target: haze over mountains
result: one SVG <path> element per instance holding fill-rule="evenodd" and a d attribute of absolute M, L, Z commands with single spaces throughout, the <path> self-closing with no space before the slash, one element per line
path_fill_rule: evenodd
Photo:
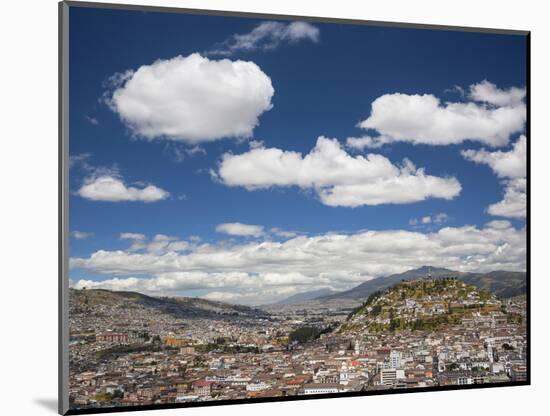
<path fill-rule="evenodd" d="M 333 290 L 329 288 L 323 288 L 321 289 L 298 293 L 275 303 L 278 305 L 282 305 L 300 303 L 305 301 L 312 300 L 338 294 L 339 292 Z"/>

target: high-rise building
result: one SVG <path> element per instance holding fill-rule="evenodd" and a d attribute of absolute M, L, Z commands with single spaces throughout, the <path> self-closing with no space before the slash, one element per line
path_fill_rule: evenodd
<path fill-rule="evenodd" d="M 389 364 L 390 368 L 396 369 L 401 368 L 401 353 L 398 351 L 391 351 L 390 355 L 389 356 Z"/>

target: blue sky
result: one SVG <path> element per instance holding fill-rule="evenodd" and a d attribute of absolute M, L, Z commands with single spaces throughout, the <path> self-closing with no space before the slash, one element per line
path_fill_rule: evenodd
<path fill-rule="evenodd" d="M 525 159 L 519 145 L 525 126 L 525 36 L 391 28 L 313 22 L 290 27 L 291 20 L 270 26 L 258 19 L 96 9 L 72 7 L 70 13 L 70 177 L 71 279 L 75 284 L 177 295 L 195 295 L 241 303 L 265 303 L 301 291 L 322 287 L 347 288 L 367 279 L 418 266 L 414 260 L 432 262 L 433 244 L 451 257 L 437 256 L 442 265 L 466 270 L 525 269 L 525 213 L 517 204 L 524 200 Z M 371 178 L 383 201 L 375 203 L 361 170 L 367 163 L 350 164 L 372 153 L 399 172 L 408 158 L 414 165 L 413 176 L 431 175 L 436 183 L 419 178 L 418 190 L 405 186 L 413 200 L 407 201 L 379 189 L 387 186 Z M 235 70 L 238 60 L 256 64 L 241 79 L 257 100 L 224 90 L 224 85 L 203 86 L 201 73 L 197 84 L 178 71 L 189 67 L 193 53 L 199 61 L 211 63 L 212 71 Z M 346 257 L 335 248 L 332 265 L 350 264 L 349 270 L 331 274 L 332 267 L 324 262 L 311 270 L 304 265 L 312 259 L 292 257 L 277 277 L 270 274 L 286 258 L 281 245 L 287 244 L 288 253 L 307 253 L 306 247 L 314 247 L 324 239 L 357 239 L 357 257 Z M 321 135 L 344 156 L 345 182 L 325 177 L 331 158 L 326 155 L 321 166 L 283 159 L 292 152 L 309 155 Z M 127 196 L 114 197 L 110 187 L 106 197 L 98 178 L 114 180 Z M 275 149 L 280 152 L 284 185 L 266 156 Z M 173 76 L 154 71 L 160 79 L 140 78 L 138 68 L 144 66 L 175 72 Z M 402 261 L 405 250 L 429 239 L 425 256 L 416 255 Z M 389 255 L 369 249 L 372 238 L 387 238 Z M 197 102 L 190 124 L 198 123 L 192 135 L 179 117 Z M 347 138 L 368 136 L 378 142 L 362 148 L 351 146 Z M 429 97 L 439 99 L 437 118 L 421 121 L 430 117 Z M 162 234 L 163 248 L 155 251 L 147 243 Z M 246 123 L 249 134 L 227 133 Z M 256 254 L 265 246 L 274 263 Z M 452 118 L 455 111 L 472 118 L 467 122 Z M 387 98 L 375 113 L 373 103 L 382 96 Z M 429 110 L 418 114 L 414 98 Z M 218 227 L 233 222 L 257 228 L 239 227 Z M 120 238 L 123 233 L 141 234 L 138 239 Z M 357 124 L 370 118 L 371 128 L 361 128 Z M 112 75 L 126 73 L 121 82 L 114 83 Z M 167 246 L 168 242 L 182 242 L 173 252 Z M 209 102 L 223 104 L 211 111 L 206 107 Z M 216 132 L 206 132 L 212 124 L 221 124 Z M 241 156 L 232 166 L 225 157 Z M 358 189 L 362 196 L 357 203 L 353 190 Z M 446 106 L 447 101 L 458 105 L 458 111 Z M 231 263 L 238 257 L 252 262 Z M 201 124 L 195 119 L 214 116 Z M 96 261 L 100 250 L 106 261 Z M 180 130 L 166 135 L 167 127 Z M 157 266 L 169 258 L 171 265 Z"/>

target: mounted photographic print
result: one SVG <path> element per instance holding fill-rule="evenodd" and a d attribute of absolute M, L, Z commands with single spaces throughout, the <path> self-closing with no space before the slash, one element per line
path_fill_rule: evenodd
<path fill-rule="evenodd" d="M 61 2 L 60 7 L 60 414 L 75 414 L 459 389 L 529 384 L 529 32 L 119 5 Z"/>

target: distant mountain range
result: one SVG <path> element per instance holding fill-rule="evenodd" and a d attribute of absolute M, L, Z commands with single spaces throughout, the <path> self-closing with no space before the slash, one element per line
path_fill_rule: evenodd
<path fill-rule="evenodd" d="M 443 268 L 439 268 L 428 266 L 423 266 L 417 269 L 409 270 L 405 272 L 384 277 L 376 278 L 365 282 L 349 290 L 317 298 L 319 300 L 350 299 L 359 299 L 368 298 L 368 296 L 377 291 L 381 291 L 393 286 L 404 280 L 412 280 L 430 275 L 434 278 L 455 277 L 464 282 L 489 291 L 498 297 L 503 298 L 526 294 L 526 272 L 495 271 L 487 273 L 479 273 L 459 272 Z"/>
<path fill-rule="evenodd" d="M 269 314 L 259 309 L 253 308 L 247 306 L 230 304 L 198 298 L 182 297 L 154 297 L 136 292 L 120 291 L 113 291 L 102 289 L 90 289 L 80 290 L 70 289 L 69 295 L 71 308 L 75 313 L 79 313 L 84 308 L 90 307 L 94 308 L 103 305 L 114 306 L 122 308 L 133 308 L 138 307 L 152 309 L 162 314 L 168 314 L 183 319 L 231 319 L 268 318 Z"/>
<path fill-rule="evenodd" d="M 328 288 L 324 288 L 316 290 L 305 292 L 298 293 L 279 301 L 274 304 L 278 305 L 287 305 L 299 303 L 336 294 L 340 292 L 332 290 Z"/>

